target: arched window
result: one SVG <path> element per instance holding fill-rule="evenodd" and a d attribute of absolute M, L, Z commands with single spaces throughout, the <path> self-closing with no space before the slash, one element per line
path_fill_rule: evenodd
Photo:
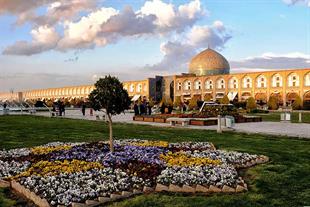
<path fill-rule="evenodd" d="M 140 82 L 137 87 L 137 92 L 141 92 L 142 90 L 142 84 Z"/>
<path fill-rule="evenodd" d="M 310 72 L 305 75 L 305 81 L 304 79 L 305 83 L 305 86 L 310 86 Z"/>
<path fill-rule="evenodd" d="M 205 81 L 205 89 L 209 90 L 212 89 L 213 89 L 213 81 L 210 79 L 209 79 Z"/>
<path fill-rule="evenodd" d="M 245 76 L 242 81 L 243 83 L 243 88 L 252 88 L 252 80 L 249 76 Z"/>
<path fill-rule="evenodd" d="M 225 82 L 223 78 L 221 78 L 217 80 L 217 88 L 220 89 L 224 89 L 225 87 Z"/>
<path fill-rule="evenodd" d="M 291 73 L 290 75 L 289 73 L 288 80 L 288 86 L 291 87 L 298 87 L 299 85 L 299 76 L 295 73 Z"/>
<path fill-rule="evenodd" d="M 275 74 L 274 76 L 273 74 L 272 81 L 272 87 L 282 87 L 282 76 L 279 74 Z"/>
<path fill-rule="evenodd" d="M 135 88 L 134 84 L 131 84 L 130 87 L 130 92 L 134 92 Z"/>
<path fill-rule="evenodd" d="M 267 86 L 267 80 L 265 76 L 263 75 L 259 75 L 261 76 L 258 76 L 256 80 L 256 84 L 257 88 L 266 88 Z"/>
<path fill-rule="evenodd" d="M 177 90 L 179 90 L 179 92 L 182 88 L 182 84 L 183 83 L 179 82 L 177 84 Z"/>
<path fill-rule="evenodd" d="M 196 80 L 194 84 L 195 86 L 195 90 L 201 90 L 201 81 L 200 80 Z"/>
<path fill-rule="evenodd" d="M 184 83 L 184 89 L 187 90 L 191 90 L 191 82 L 188 80 L 187 79 Z"/>
<path fill-rule="evenodd" d="M 229 88 L 232 89 L 237 89 L 238 87 L 238 82 L 237 78 L 233 77 L 229 80 Z"/>

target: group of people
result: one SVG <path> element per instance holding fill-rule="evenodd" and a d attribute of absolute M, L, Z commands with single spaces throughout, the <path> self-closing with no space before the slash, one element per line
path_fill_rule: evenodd
<path fill-rule="evenodd" d="M 65 105 L 62 101 L 58 101 L 58 102 L 53 104 L 53 106 L 52 110 L 54 114 L 55 114 L 57 111 L 59 116 L 65 115 Z"/>
<path fill-rule="evenodd" d="M 134 104 L 134 111 L 135 115 L 151 115 L 152 113 L 152 107 L 150 103 L 145 101 L 144 101 L 140 103 L 139 104 L 137 100 Z"/>

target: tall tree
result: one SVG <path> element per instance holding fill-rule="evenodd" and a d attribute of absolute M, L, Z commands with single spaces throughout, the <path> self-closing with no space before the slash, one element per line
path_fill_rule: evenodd
<path fill-rule="evenodd" d="M 95 84 L 95 89 L 91 92 L 89 96 L 89 100 L 91 107 L 95 110 L 100 110 L 104 109 L 105 113 L 108 118 L 109 128 L 109 135 L 110 149 L 113 153 L 114 150 L 113 139 L 112 116 L 119 114 L 123 112 L 129 108 L 131 101 L 128 95 L 127 90 L 123 89 L 123 85 L 116 77 L 112 77 L 109 75 L 104 78 L 100 78 Z"/>

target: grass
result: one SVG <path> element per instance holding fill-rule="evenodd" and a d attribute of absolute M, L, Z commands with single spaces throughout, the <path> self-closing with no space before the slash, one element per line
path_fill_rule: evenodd
<path fill-rule="evenodd" d="M 309 175 L 310 169 L 310 140 L 252 134 L 230 133 L 217 134 L 213 131 L 172 128 L 162 128 L 143 125 L 119 124 L 114 124 L 114 135 L 119 138 L 141 138 L 153 140 L 166 140 L 171 142 L 184 141 L 209 141 L 214 143 L 217 148 L 245 152 L 267 155 L 272 159 L 268 164 L 259 165 L 248 170 L 240 172 L 249 186 L 249 191 L 245 193 L 226 195 L 217 194 L 208 196 L 186 196 L 179 194 L 154 194 L 138 196 L 128 200 L 111 204 L 114 207 L 118 206 L 123 207 L 150 207 L 154 206 L 177 207 L 181 207 L 228 206 L 286 206 L 290 207 L 295 206 L 310 206 L 310 179 Z M 0 116 L 0 148 L 4 148 L 29 147 L 54 141 L 92 141 L 106 139 L 108 136 L 108 128 L 104 123 L 92 121 L 61 119 L 57 119 L 41 117 L 23 116 Z M 0 189 L 0 206 L 12 206 L 12 200 L 6 198 L 6 193 Z"/>
<path fill-rule="evenodd" d="M 271 113 L 263 114 L 249 114 L 252 115 L 257 115 L 262 117 L 263 121 L 267 121 L 278 122 L 280 121 L 280 116 L 281 112 L 269 112 Z M 302 123 L 310 123 L 310 113 L 302 113 Z M 299 113 L 297 112 L 293 112 L 291 116 L 291 119 L 293 123 L 298 123 L 299 121 Z"/>

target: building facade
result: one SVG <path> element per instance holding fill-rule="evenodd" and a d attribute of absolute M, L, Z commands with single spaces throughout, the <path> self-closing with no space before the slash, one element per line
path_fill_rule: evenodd
<path fill-rule="evenodd" d="M 208 48 L 191 59 L 189 66 L 189 73 L 179 75 L 165 76 L 157 76 L 153 78 L 148 78 L 144 80 L 132 81 L 126 81 L 122 83 L 124 87 L 133 101 L 140 99 L 152 99 L 159 102 L 163 98 L 169 98 L 173 99 L 178 96 L 184 101 L 191 99 L 195 96 L 201 100 L 216 100 L 221 98 L 226 94 L 231 101 L 244 101 L 253 96 L 257 102 L 267 103 L 268 99 L 272 96 L 276 96 L 282 106 L 290 104 L 299 97 L 304 101 L 310 101 L 310 68 L 285 70 L 280 70 L 261 72 L 241 73 L 231 74 L 229 63 L 222 55 L 212 49 Z M 9 100 L 21 101 L 29 99 L 33 100 L 64 99 L 70 99 L 79 98 L 86 99 L 91 91 L 95 88 L 93 85 L 78 86 L 32 90 L 13 93 L 0 93 L 0 101 L 11 101 Z"/>

